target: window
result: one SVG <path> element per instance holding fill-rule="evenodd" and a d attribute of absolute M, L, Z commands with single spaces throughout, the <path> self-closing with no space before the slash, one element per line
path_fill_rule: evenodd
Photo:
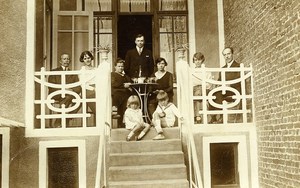
<path fill-rule="evenodd" d="M 58 141 L 41 141 L 39 145 L 39 187 L 46 187 L 50 188 L 59 187 L 71 187 L 86 188 L 86 161 L 85 140 L 60 140 Z"/>
<path fill-rule="evenodd" d="M 6 127 L 7 128 L 0 128 L 0 188 L 4 188 L 9 187 L 9 162 L 10 164 L 9 157 L 10 139 L 10 128 Z"/>

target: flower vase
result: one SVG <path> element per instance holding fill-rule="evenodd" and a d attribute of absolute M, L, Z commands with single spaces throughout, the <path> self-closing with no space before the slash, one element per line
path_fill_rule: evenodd
<path fill-rule="evenodd" d="M 176 50 L 178 52 L 178 56 L 179 60 L 184 60 L 185 56 L 185 53 L 186 49 L 182 48 L 180 48 Z"/>
<path fill-rule="evenodd" d="M 109 50 L 105 49 L 100 49 L 102 50 L 99 50 L 101 57 L 102 62 L 106 62 L 108 60 L 108 56 Z"/>

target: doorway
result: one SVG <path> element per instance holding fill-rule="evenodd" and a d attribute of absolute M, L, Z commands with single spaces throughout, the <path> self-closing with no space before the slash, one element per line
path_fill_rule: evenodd
<path fill-rule="evenodd" d="M 117 57 L 124 59 L 125 59 L 126 51 L 135 47 L 135 36 L 140 33 L 144 35 L 145 39 L 145 47 L 153 52 L 152 47 L 152 16 L 150 15 L 119 15 L 118 19 L 117 28 L 118 26 L 117 43 Z"/>

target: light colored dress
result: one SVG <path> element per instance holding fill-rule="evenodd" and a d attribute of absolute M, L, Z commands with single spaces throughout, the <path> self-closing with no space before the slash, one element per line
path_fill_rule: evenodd
<path fill-rule="evenodd" d="M 138 109 L 127 108 L 124 114 L 124 121 L 126 129 L 132 130 L 137 124 L 140 124 L 144 126 L 144 124 L 145 124 L 142 116 L 142 112 L 141 109 L 138 108 Z"/>

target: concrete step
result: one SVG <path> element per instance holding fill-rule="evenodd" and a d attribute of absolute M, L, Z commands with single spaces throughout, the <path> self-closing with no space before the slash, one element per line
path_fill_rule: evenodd
<path fill-rule="evenodd" d="M 168 164 L 166 165 L 150 165 L 128 166 L 120 166 L 110 167 L 109 170 L 109 175 L 110 173 L 109 180 L 112 181 L 133 181 L 154 180 L 160 180 L 181 179 L 186 179 L 187 177 L 186 170 L 186 166 L 183 164 Z"/>
<path fill-rule="evenodd" d="M 130 131 L 126 129 L 122 128 L 118 128 L 120 129 L 112 129 L 111 132 L 111 140 L 114 141 L 125 141 L 127 136 L 128 135 Z M 168 139 L 180 138 L 180 132 L 178 127 L 173 127 L 171 128 L 163 128 L 164 134 L 167 140 Z M 147 134 L 144 137 L 141 141 L 146 140 L 152 140 L 157 134 L 157 133 L 154 127 L 151 127 L 151 128 Z"/>
<path fill-rule="evenodd" d="M 167 139 L 165 140 L 152 140 L 132 141 L 129 142 L 125 141 L 111 141 L 110 146 L 110 153 L 124 153 L 135 152 L 133 153 L 140 152 L 148 152 L 167 151 L 182 151 L 181 139 Z"/>
<path fill-rule="evenodd" d="M 169 180 L 161 180 L 143 181 L 122 181 L 110 182 L 109 185 L 110 188 L 151 188 L 188 188 L 189 184 L 187 180 L 188 179 L 173 179 Z"/>
<path fill-rule="evenodd" d="M 183 151 L 165 151 L 163 152 L 154 152 L 124 153 L 117 153 L 111 154 L 109 159 L 110 161 L 110 166 L 123 166 L 128 165 L 126 166 L 143 165 L 150 165 L 171 164 L 182 164 L 184 161 Z"/>

